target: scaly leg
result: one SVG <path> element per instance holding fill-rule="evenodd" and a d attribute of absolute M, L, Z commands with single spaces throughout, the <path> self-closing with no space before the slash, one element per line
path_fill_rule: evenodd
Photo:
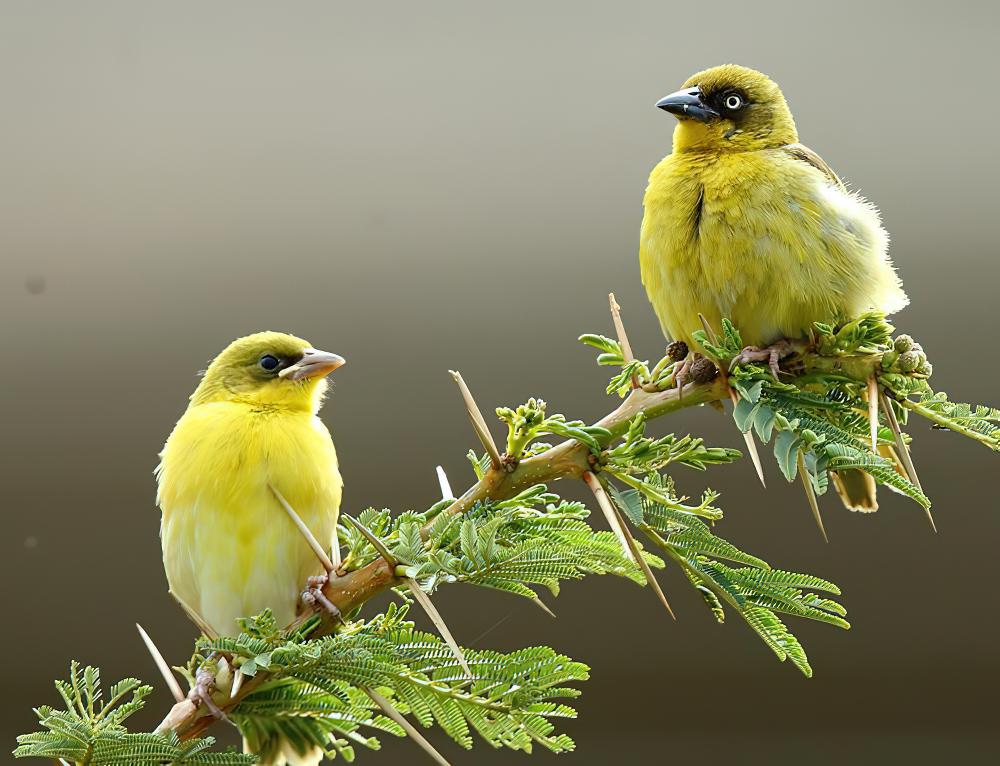
<path fill-rule="evenodd" d="M 302 602 L 312 608 L 318 610 L 322 609 L 326 611 L 339 621 L 343 622 L 343 617 L 338 607 L 329 600 L 323 592 L 323 588 L 329 581 L 329 576 L 325 574 L 307 578 L 306 588 L 301 595 Z"/>
<path fill-rule="evenodd" d="M 189 693 L 188 698 L 196 705 L 204 704 L 214 718 L 226 720 L 225 713 L 220 709 L 211 696 L 216 687 L 216 680 L 215 673 L 212 669 L 217 655 L 212 655 L 198 670 L 195 678 L 196 682 Z"/>
<path fill-rule="evenodd" d="M 766 361 L 775 379 L 780 380 L 779 361 L 794 353 L 794 348 L 788 340 L 783 339 L 763 348 L 755 346 L 746 346 L 733 360 L 731 368 L 739 364 L 747 364 L 753 362 Z"/>
<path fill-rule="evenodd" d="M 674 387 L 680 392 L 687 381 L 693 359 L 693 355 L 689 354 L 680 364 L 679 368 L 673 373 L 674 383 Z"/>

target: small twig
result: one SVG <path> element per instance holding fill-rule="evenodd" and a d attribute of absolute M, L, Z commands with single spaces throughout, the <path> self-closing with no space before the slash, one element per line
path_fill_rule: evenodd
<path fill-rule="evenodd" d="M 268 485 L 271 491 L 297 528 L 306 540 L 328 574 L 334 572 L 336 567 L 319 542 L 305 523 L 280 492 L 272 485 Z"/>
<path fill-rule="evenodd" d="M 457 642 L 440 613 L 434 605 L 429 595 L 425 592 L 414 578 L 408 576 L 406 580 L 409 590 L 417 602 L 424 610 L 427 615 L 431 620 L 461 666 L 466 675 L 472 678 L 472 673 L 463 651 Z"/>
<path fill-rule="evenodd" d="M 501 457 L 483 416 L 460 372 L 454 371 L 449 371 L 456 383 L 463 398 L 470 421 L 477 436 L 490 457 L 491 463 L 496 470 L 502 467 Z"/>
<path fill-rule="evenodd" d="M 159 650 L 148 634 L 140 624 L 136 623 L 137 629 L 156 666 L 171 692 L 176 702 L 180 702 L 185 700 L 186 696 L 181 688 L 179 683 Z"/>
<path fill-rule="evenodd" d="M 766 488 L 766 483 L 762 466 L 752 429 L 742 433 L 744 439 L 753 464 L 759 479 L 763 487 Z M 729 394 L 735 408 L 739 401 L 739 396 L 735 390 L 729 387 Z"/>
<path fill-rule="evenodd" d="M 877 453 L 878 449 L 879 409 L 879 389 L 876 377 L 873 375 L 868 379 L 866 389 L 871 441 L 872 450 Z"/>
<path fill-rule="evenodd" d="M 357 519 L 347 514 L 343 514 L 343 518 L 350 522 L 368 541 L 380 556 L 392 567 L 398 566 L 399 561 L 376 535 Z"/>
<path fill-rule="evenodd" d="M 798 471 L 804 487 L 806 496 L 815 520 L 825 542 L 829 542 L 813 487 L 804 462 L 802 451 L 800 450 L 797 457 L 798 467 Z"/>
<path fill-rule="evenodd" d="M 609 304 L 612 318 L 619 344 L 622 350 L 623 361 L 626 365 L 635 359 L 624 327 L 620 311 L 620 306 L 617 302 L 613 292 L 609 294 Z M 639 384 L 638 376 L 634 373 L 631 377 L 631 384 L 633 389 L 638 388 Z"/>
<path fill-rule="evenodd" d="M 402 727 L 408 736 L 422 748 L 428 756 L 441 766 L 452 766 L 413 725 L 386 699 L 372 688 L 366 687 L 361 687 L 365 692 L 381 709 L 385 715 Z"/>
<path fill-rule="evenodd" d="M 909 481 L 914 484 L 923 494 L 923 490 L 908 448 L 904 440 L 900 426 L 890 402 L 884 393 L 880 391 L 879 396 L 879 401 L 891 431 L 892 431 L 900 454 L 900 458 L 906 471 Z M 925 512 L 932 529 L 936 534 L 937 528 L 931 512 L 928 507 Z"/>
<path fill-rule="evenodd" d="M 676 616 L 652 571 L 642 554 L 624 519 L 617 508 L 608 496 L 602 484 L 593 473 L 588 471 L 584 475 L 584 479 L 612 526 L 620 536 L 624 543 L 625 549 L 629 556 L 640 568 L 646 580 L 672 618 L 676 621 Z"/>
<path fill-rule="evenodd" d="M 437 476 L 439 483 L 442 499 L 455 499 L 455 497 L 446 474 L 442 466 L 438 465 L 436 469 Z"/>

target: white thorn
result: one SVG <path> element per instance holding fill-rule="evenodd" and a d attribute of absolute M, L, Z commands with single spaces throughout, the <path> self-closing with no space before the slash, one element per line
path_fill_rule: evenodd
<path fill-rule="evenodd" d="M 759 479 L 763 487 L 766 488 L 766 483 L 762 466 L 752 429 L 742 434 L 752 461 Z M 734 406 L 739 402 L 739 397 L 735 390 L 730 387 L 729 389 L 730 397 Z"/>
<path fill-rule="evenodd" d="M 404 729 L 407 735 L 412 739 L 440 766 L 452 766 L 410 722 L 386 699 L 373 689 L 366 687 L 361 687 L 386 715 Z"/>
<path fill-rule="evenodd" d="M 414 578 L 408 577 L 406 581 L 410 591 L 416 600 L 427 614 L 458 661 L 467 676 L 472 677 L 472 673 L 462 650 L 454 638 L 450 630 L 427 593 L 423 591 L 419 584 Z"/>
<path fill-rule="evenodd" d="M 871 444 L 873 452 L 878 453 L 879 407 L 879 398 L 878 383 L 874 375 L 867 380 L 867 392 L 868 416 L 870 428 Z"/>
<path fill-rule="evenodd" d="M 456 498 L 455 497 L 446 474 L 442 466 L 438 465 L 436 468 L 437 477 L 439 482 L 442 499 L 447 500 Z"/>
<path fill-rule="evenodd" d="M 303 536 L 321 563 L 328 574 L 334 571 L 336 567 L 321 545 L 297 513 L 283 496 L 273 485 L 269 485 L 270 490 Z"/>
<path fill-rule="evenodd" d="M 592 472 L 586 471 L 583 475 L 584 481 L 593 493 L 611 529 L 618 538 L 626 557 L 634 563 L 637 563 L 626 538 L 623 530 L 619 523 L 610 500 L 603 488 Z"/>
<path fill-rule="evenodd" d="M 530 600 L 546 613 L 553 618 L 556 618 L 556 614 L 537 596 L 536 596 Z"/>
<path fill-rule="evenodd" d="M 171 692 L 177 702 L 183 701 L 186 697 L 171 669 L 154 643 L 142 626 L 136 623 L 137 630 L 158 669 Z"/>
<path fill-rule="evenodd" d="M 242 686 L 245 677 L 243 673 L 237 668 L 235 672 L 230 694 L 230 699 L 235 699 Z"/>
<path fill-rule="evenodd" d="M 828 537 L 811 481 L 805 465 L 803 456 L 800 450 L 797 457 L 798 469 L 812 513 L 825 542 L 829 543 Z"/>
<path fill-rule="evenodd" d="M 484 418 L 470 391 L 461 374 L 456 371 L 449 371 L 456 383 L 463 398 L 470 421 L 481 443 L 489 455 L 494 469 L 499 469 L 502 464 L 501 457 Z"/>

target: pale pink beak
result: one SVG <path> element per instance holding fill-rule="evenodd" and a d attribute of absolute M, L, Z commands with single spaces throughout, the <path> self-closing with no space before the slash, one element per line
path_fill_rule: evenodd
<path fill-rule="evenodd" d="M 298 381 L 313 378 L 324 377 L 346 363 L 346 359 L 336 354 L 309 348 L 303 352 L 303 356 L 298 362 L 282 370 L 277 374 L 280 378 L 293 381 Z"/>

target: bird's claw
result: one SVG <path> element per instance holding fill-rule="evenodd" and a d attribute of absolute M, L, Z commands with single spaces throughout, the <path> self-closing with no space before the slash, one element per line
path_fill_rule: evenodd
<path fill-rule="evenodd" d="M 338 621 L 343 622 L 343 617 L 339 608 L 323 593 L 323 588 L 329 581 L 329 575 L 324 574 L 307 578 L 306 588 L 300 596 L 303 603 L 317 611 L 322 610 L 327 612 Z"/>
<path fill-rule="evenodd" d="M 195 683 L 188 695 L 188 699 L 197 706 L 204 705 L 213 717 L 222 720 L 228 720 L 225 714 L 212 698 L 212 693 L 216 688 L 216 680 L 215 673 L 212 669 L 212 662 L 207 662 L 196 672 Z"/>
<path fill-rule="evenodd" d="M 792 345 L 786 340 L 781 340 L 766 347 L 746 346 L 731 362 L 730 371 L 738 365 L 766 361 L 775 380 L 779 380 L 781 372 L 779 365 L 780 361 L 794 352 Z"/>
<path fill-rule="evenodd" d="M 681 396 L 684 385 L 687 381 L 688 374 L 691 366 L 692 360 L 690 355 L 678 364 L 680 365 L 673 375 L 674 387 L 678 392 L 678 397 Z"/>

